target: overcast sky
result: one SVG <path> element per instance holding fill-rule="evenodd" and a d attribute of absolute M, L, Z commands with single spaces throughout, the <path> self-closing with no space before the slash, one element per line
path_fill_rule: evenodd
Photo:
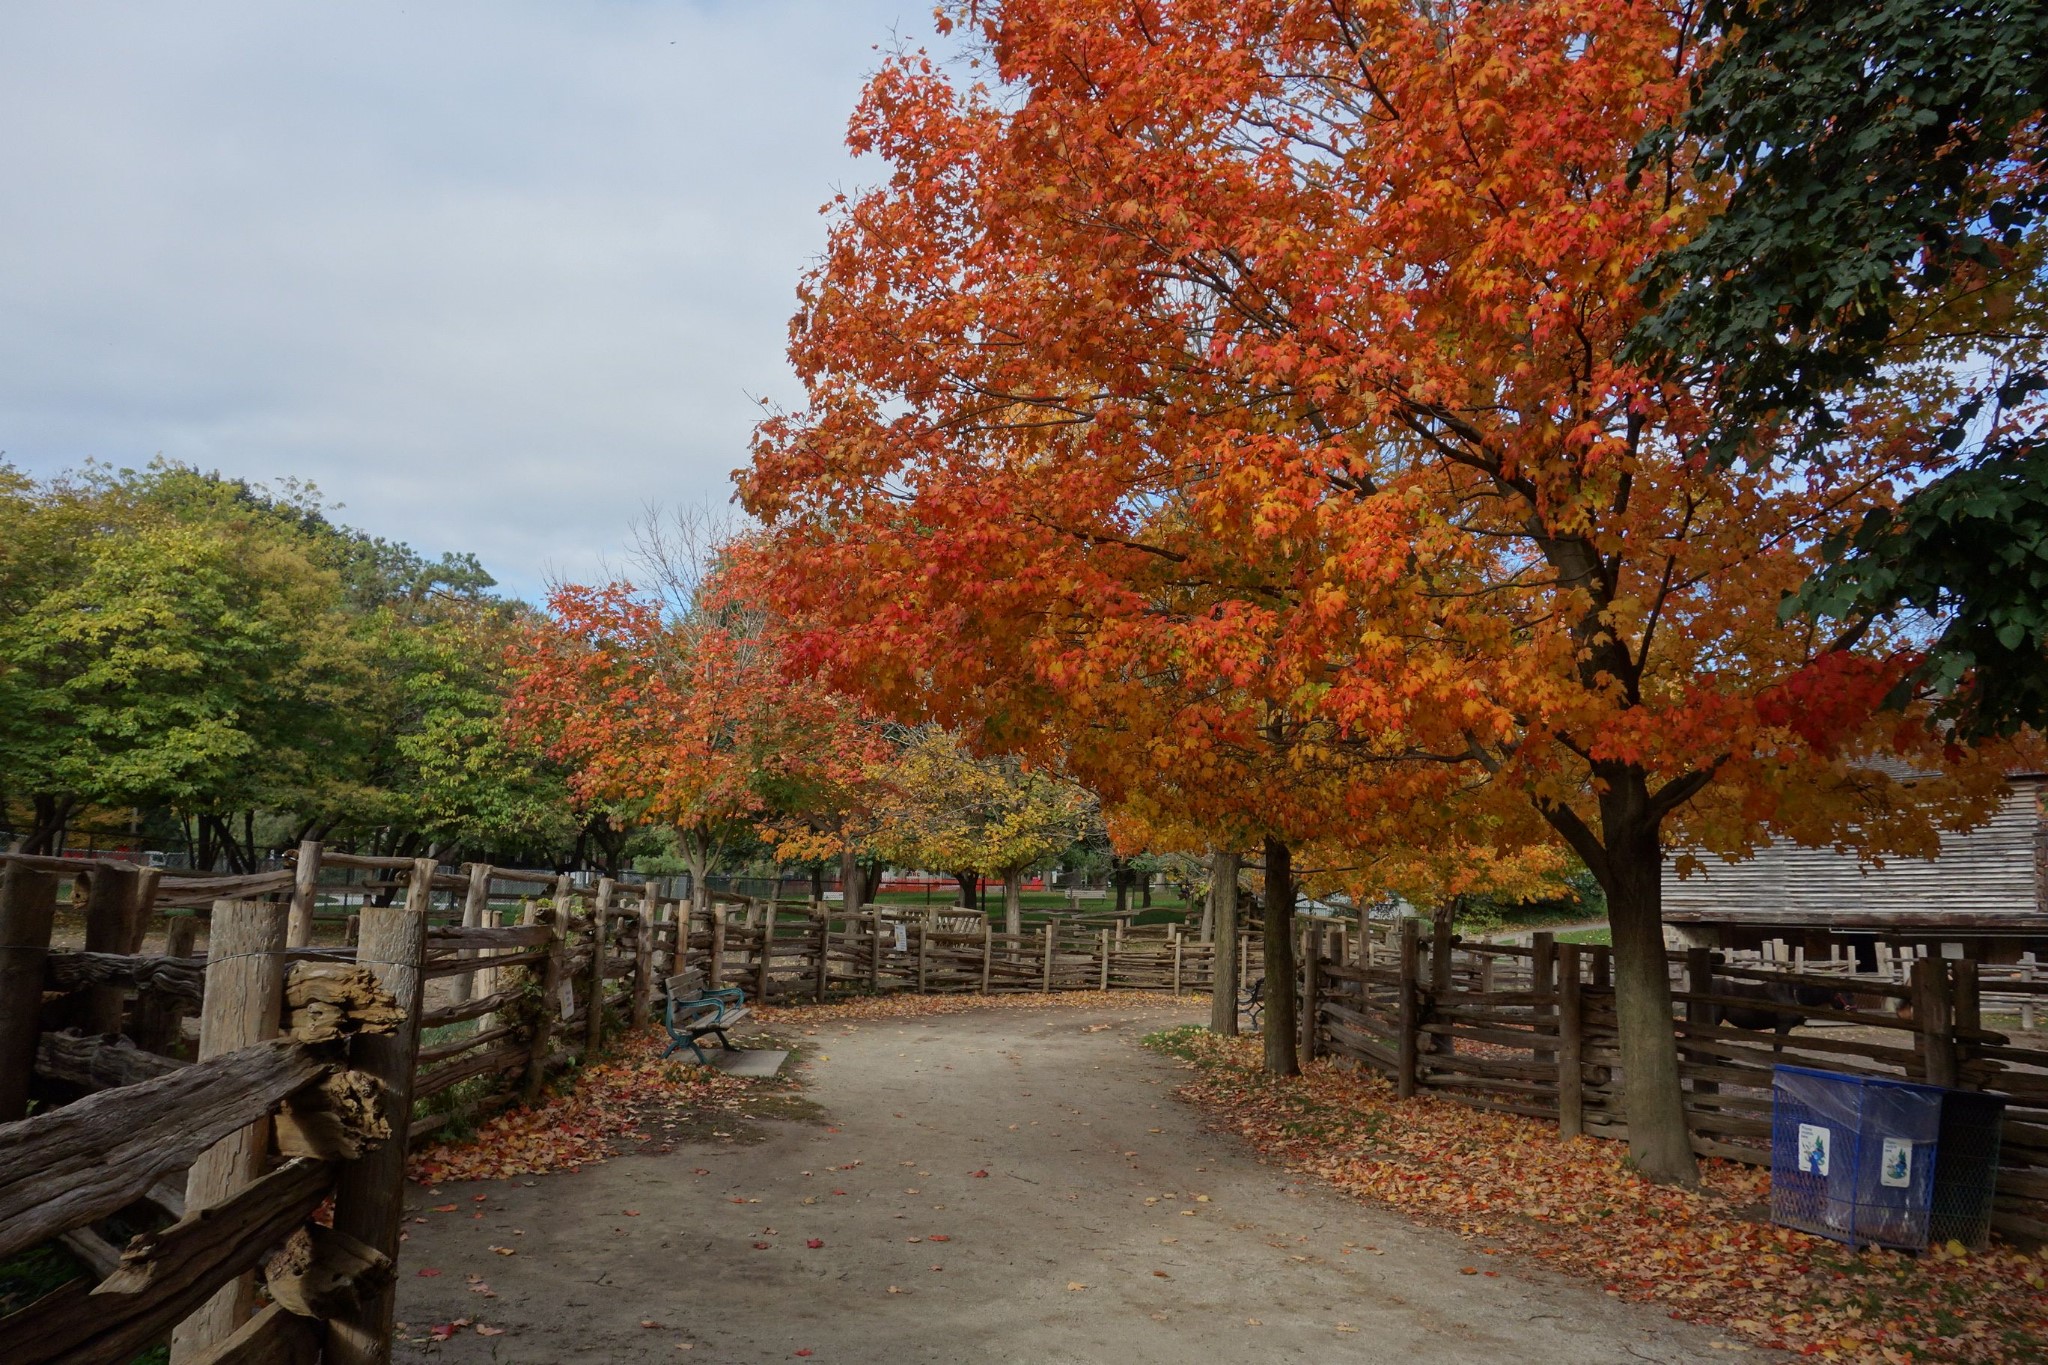
<path fill-rule="evenodd" d="M 929 33 L 929 0 L 485 0 L 398 5 L 366 0 L 5 0 L 0 26 L 0 453 L 44 475 L 91 459 L 136 466 L 158 454 L 251 479 L 308 478 L 345 507 L 342 519 L 429 551 L 474 550 L 509 589 L 532 596 L 548 576 L 588 576 L 617 546 L 644 503 L 724 502 L 762 397 L 791 402 L 797 389 L 781 357 L 797 276 L 823 245 L 818 205 L 862 176 L 843 148 L 844 124 L 877 51 Z"/>

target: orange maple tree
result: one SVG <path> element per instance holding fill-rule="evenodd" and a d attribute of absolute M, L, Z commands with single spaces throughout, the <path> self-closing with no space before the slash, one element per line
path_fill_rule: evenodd
<path fill-rule="evenodd" d="M 510 723 L 572 769 L 571 786 L 587 802 L 625 805 L 643 819 L 675 828 L 701 905 L 711 861 L 721 845 L 740 832 L 761 833 L 805 856 L 827 856 L 849 841 L 855 814 L 848 809 L 872 759 L 873 733 L 847 701 L 793 674 L 783 654 L 778 624 L 747 594 L 751 581 L 741 569 L 745 546 L 724 549 L 725 563 L 683 607 L 626 583 L 560 586 L 549 594 L 547 619 L 531 628 L 513 656 L 519 679 L 509 710 Z"/>
<path fill-rule="evenodd" d="M 973 84 L 917 53 L 889 61 L 867 86 L 849 141 L 892 168 L 886 183 L 838 206 L 828 255 L 804 283 L 791 346 L 808 404 L 763 424 L 741 496 L 767 525 L 778 604 L 806 624 L 800 649 L 838 684 L 887 709 L 941 718 L 995 747 L 1054 746 L 1109 802 L 1171 791 L 1198 826 L 1265 847 L 1270 882 L 1295 843 L 1388 836 L 1425 848 L 1475 819 L 1500 846 L 1547 838 L 1570 847 L 1606 889 L 1613 929 L 1631 1141 L 1639 1169 L 1664 1180 L 1696 1179 L 1677 1072 L 1659 896 L 1666 848 L 1736 857 L 1776 834 L 1909 853 L 1931 849 L 1930 803 L 1958 822 L 1981 817 L 2000 785 L 1996 768 L 1876 709 L 1907 643 L 1879 632 L 1830 642 L 1775 609 L 1809 575 L 1818 541 L 1925 474 L 1914 384 L 1870 397 L 1836 447 L 1795 480 L 1698 456 L 1708 386 L 1640 373 L 1622 360 L 1643 264 L 1715 203 L 1676 158 L 1630 176 L 1631 150 L 1682 105 L 1695 56 L 1689 7 L 1560 0 L 1491 5 L 1233 0 L 1003 0 L 955 10 Z M 1880 752 L 1937 772 L 1912 790 L 1863 760 Z"/>

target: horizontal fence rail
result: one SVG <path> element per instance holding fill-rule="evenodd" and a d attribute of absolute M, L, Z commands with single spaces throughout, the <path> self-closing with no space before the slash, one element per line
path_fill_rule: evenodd
<path fill-rule="evenodd" d="M 1220 960 L 1237 963 L 1226 989 L 1239 996 L 1265 975 L 1258 938 L 1239 934 L 1228 953 L 1175 925 L 1137 926 L 1115 915 L 1056 915 L 1014 934 L 977 912 L 764 900 L 700 889 L 693 902 L 663 898 L 661 883 L 605 879 L 581 887 L 567 874 L 329 853 L 309 842 L 285 874 L 178 880 L 117 862 L 7 858 L 0 893 L 0 1256 L 56 1240 L 91 1273 L 0 1321 L 7 1361 L 126 1361 L 168 1337 L 175 1362 L 386 1360 L 407 1144 L 542 1092 L 550 1080 L 622 1030 L 654 1021 L 662 979 L 687 971 L 771 1005 L 868 992 L 987 995 L 1119 990 L 1210 994 Z M 1844 958 L 1672 953 L 1676 1039 L 1696 1151 L 1754 1164 L 1768 1161 L 1771 1067 L 1786 1062 L 1984 1090 L 2007 1098 L 1996 1220 L 2009 1231 L 2048 1234 L 2048 1055 L 1982 1026 L 1986 1002 L 2030 1014 L 2048 993 L 2030 962 L 2007 968 L 1899 954 L 1864 972 Z M 1627 1136 L 1610 952 L 1537 934 L 1529 947 L 1459 941 L 1445 925 L 1303 920 L 1296 980 L 1302 1048 L 1387 1075 L 1401 1096 L 1420 1093 L 1554 1123 L 1567 1135 Z M 60 876 L 86 924 L 82 948 L 52 949 Z M 1800 989 L 1841 995 L 1846 1003 L 1798 1004 Z"/>

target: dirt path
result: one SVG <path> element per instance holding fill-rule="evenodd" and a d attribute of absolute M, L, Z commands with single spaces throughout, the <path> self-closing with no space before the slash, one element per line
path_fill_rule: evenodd
<path fill-rule="evenodd" d="M 1169 1097 L 1179 1069 L 1135 1044 L 1144 1031 L 1177 1019 L 1096 1009 L 988 1010 L 933 1019 L 821 1025 L 805 1075 L 823 1120 L 772 1123 L 759 1143 L 713 1137 L 563 1175 L 422 1191 L 400 1268 L 399 1316 L 418 1340 L 435 1324 L 468 1317 L 504 1333 L 400 1347 L 461 1362 L 841 1361 L 1221 1362 L 1330 1359 L 1401 1362 L 1675 1362 L 1727 1358 L 1730 1343 L 1514 1259 L 1485 1256 L 1480 1245 L 1289 1181 Z M 477 1275 L 497 1297 L 469 1291 Z"/>

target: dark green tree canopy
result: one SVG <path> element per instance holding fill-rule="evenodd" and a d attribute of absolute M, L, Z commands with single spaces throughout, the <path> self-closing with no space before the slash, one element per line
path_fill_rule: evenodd
<path fill-rule="evenodd" d="M 1646 142 L 1636 165 L 1656 165 L 1677 140 L 1691 140 L 1698 174 L 1734 179 L 1726 207 L 1648 269 L 1643 283 L 1659 309 L 1637 330 L 1636 354 L 1674 373 L 1708 374 L 1720 396 L 1713 445 L 1717 457 L 1824 459 L 1845 406 L 1907 364 L 1932 360 L 1953 372 L 1962 395 L 1938 429 L 1952 469 L 1830 547 L 1830 567 L 1786 608 L 1833 620 L 1846 641 L 1883 618 L 1921 617 L 1928 655 L 1910 684 L 1943 697 L 1942 716 L 1964 737 L 2048 725 L 2048 451 L 2041 438 L 2042 234 L 2048 203 L 2048 7 L 2035 0 L 1708 0 L 1704 31 L 1722 45 L 1700 78 L 1686 119 Z M 1931 299 L 1964 299 L 1957 321 L 1930 330 L 1920 322 Z"/>

